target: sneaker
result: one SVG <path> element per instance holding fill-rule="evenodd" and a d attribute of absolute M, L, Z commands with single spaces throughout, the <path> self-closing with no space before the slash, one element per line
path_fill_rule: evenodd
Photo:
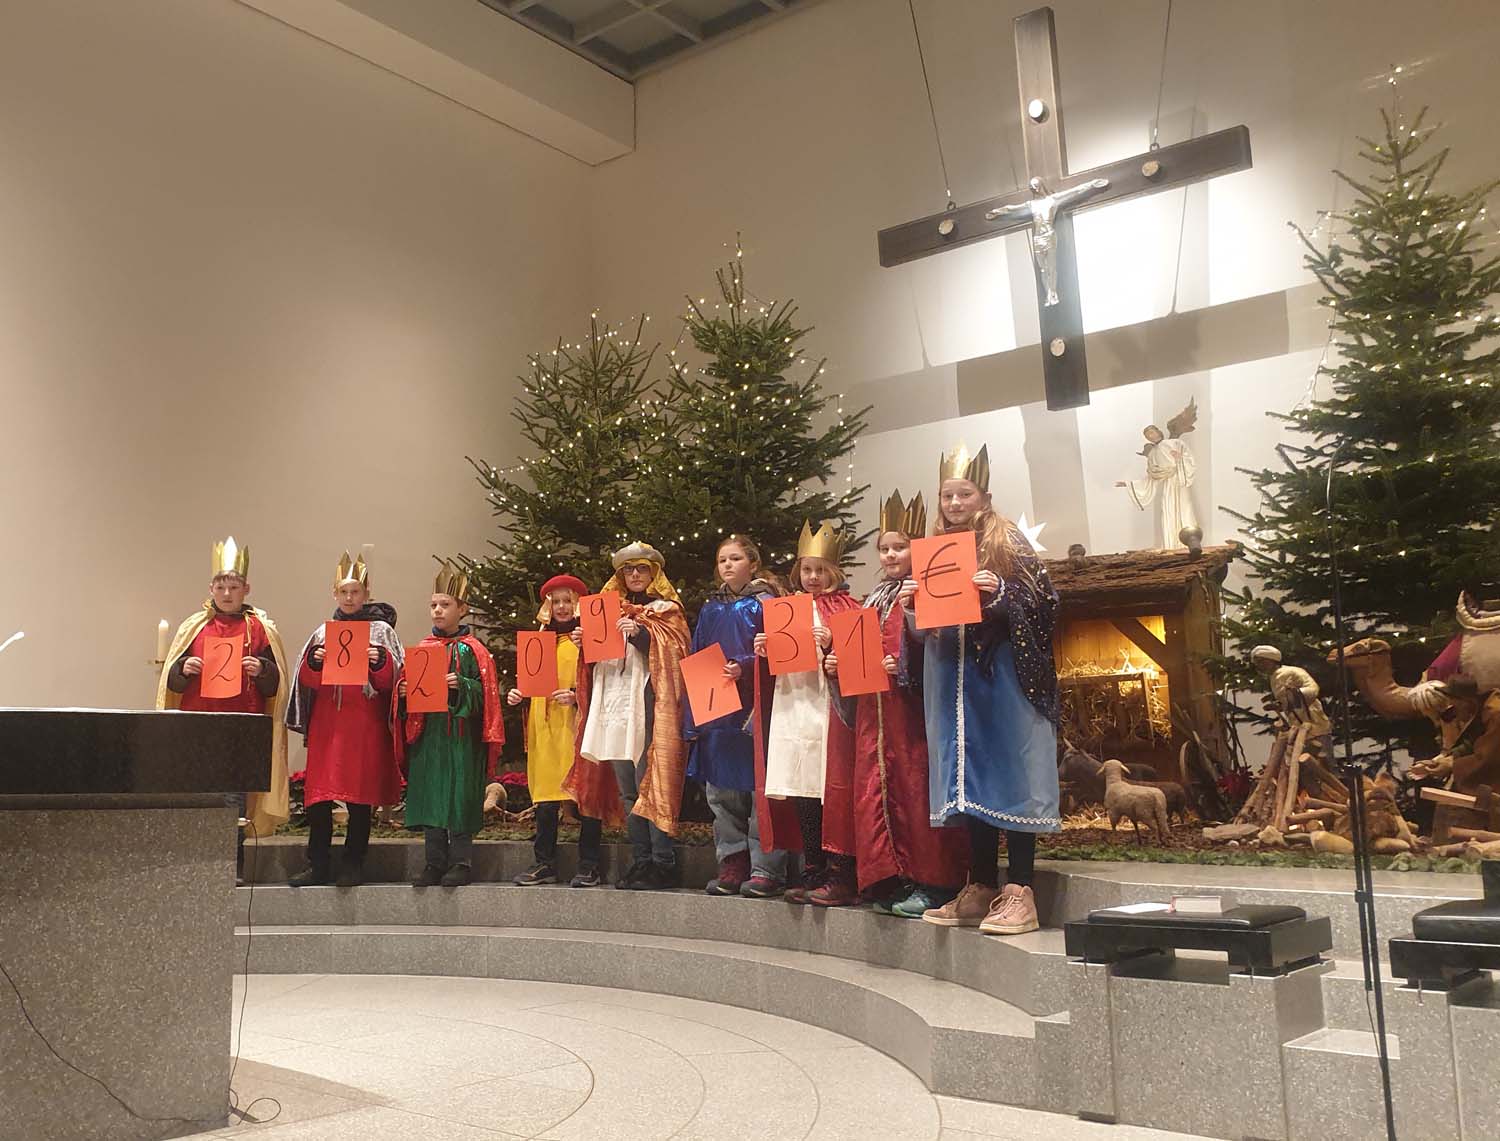
<path fill-rule="evenodd" d="M 413 887 L 422 888 L 440 885 L 445 875 L 444 869 L 435 865 L 428 864 L 418 876 L 411 881 Z"/>
<path fill-rule="evenodd" d="M 471 875 L 471 869 L 468 865 L 457 864 L 449 867 L 440 879 L 441 886 L 448 887 L 464 886 L 470 883 Z"/>
<path fill-rule="evenodd" d="M 985 885 L 969 882 L 954 899 L 940 907 L 925 911 L 921 916 L 924 921 L 937 925 L 951 927 L 957 926 L 968 927 L 978 926 L 985 918 L 992 904 L 998 896 L 996 889 Z"/>
<path fill-rule="evenodd" d="M 991 906 L 986 917 L 979 925 L 981 933 L 1001 935 L 1014 935 L 1037 930 L 1039 926 L 1033 891 L 1030 887 L 1017 884 L 1007 884 Z"/>
<path fill-rule="evenodd" d="M 740 851 L 720 861 L 718 876 L 707 884 L 706 893 L 712 896 L 729 896 L 738 895 L 741 887 L 751 876 L 749 851 Z"/>
<path fill-rule="evenodd" d="M 289 887 L 297 887 L 322 886 L 330 884 L 332 880 L 327 865 L 313 865 L 304 871 L 289 878 L 287 882 Z"/>
<path fill-rule="evenodd" d="M 922 918 L 926 911 L 938 909 L 953 899 L 953 892 L 919 885 L 915 885 L 909 895 L 892 905 L 890 913 L 901 918 L 918 919 Z"/>
<path fill-rule="evenodd" d="M 577 888 L 588 888 L 604 886 L 606 881 L 599 868 L 584 868 L 574 875 L 570 881 L 570 887 Z"/>
<path fill-rule="evenodd" d="M 363 883 L 362 864 L 346 860 L 341 863 L 340 870 L 335 882 L 338 888 L 351 888 L 359 886 Z"/>
<path fill-rule="evenodd" d="M 741 885 L 740 892 L 743 897 L 761 899 L 774 898 L 782 895 L 785 890 L 785 884 L 778 879 L 761 875 L 753 875 Z"/>
<path fill-rule="evenodd" d="M 554 884 L 558 882 L 556 869 L 554 866 L 542 863 L 538 863 L 527 871 L 514 877 L 513 882 L 520 886 L 536 886 L 546 884 Z"/>
<path fill-rule="evenodd" d="M 853 885 L 841 879 L 831 877 L 827 882 L 809 892 L 806 898 L 807 903 L 822 907 L 853 906 L 861 902 L 859 893 Z"/>
<path fill-rule="evenodd" d="M 638 859 L 631 863 L 625 871 L 616 881 L 614 886 L 621 890 L 633 890 L 636 886 L 636 882 L 649 871 L 650 861 Z"/>
<path fill-rule="evenodd" d="M 651 860 L 646 865 L 644 870 L 632 885 L 634 890 L 670 890 L 680 886 L 680 872 L 676 864 L 667 865 Z"/>

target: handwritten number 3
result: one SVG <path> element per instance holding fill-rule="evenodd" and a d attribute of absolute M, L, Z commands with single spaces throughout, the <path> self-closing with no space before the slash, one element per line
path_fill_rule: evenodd
<path fill-rule="evenodd" d="M 795 612 L 788 606 L 784 611 L 785 619 L 780 627 L 771 633 L 775 635 L 780 635 L 787 638 L 790 645 L 789 652 L 785 655 L 776 657 L 776 662 L 789 661 L 795 657 L 798 651 L 797 637 L 787 631 L 795 617 Z"/>

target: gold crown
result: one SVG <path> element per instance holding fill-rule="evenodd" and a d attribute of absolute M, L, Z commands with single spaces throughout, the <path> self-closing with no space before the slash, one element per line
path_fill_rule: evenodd
<path fill-rule="evenodd" d="M 924 537 L 926 530 L 926 513 L 924 501 L 920 492 L 905 506 L 898 488 L 881 507 L 879 518 L 879 534 L 895 531 L 910 537 Z"/>
<path fill-rule="evenodd" d="M 469 586 L 469 579 L 466 571 L 449 560 L 442 560 L 434 581 L 433 593 L 449 595 L 462 604 L 466 602 Z"/>
<path fill-rule="evenodd" d="M 990 468 L 986 444 L 972 458 L 965 444 L 961 443 L 951 453 L 943 455 L 940 461 L 939 482 L 954 479 L 963 479 L 972 482 L 983 492 L 988 493 L 989 489 Z"/>
<path fill-rule="evenodd" d="M 335 589 L 350 582 L 368 589 L 368 569 L 362 554 L 358 557 L 351 559 L 350 553 L 346 550 L 341 557 L 338 563 L 333 584 Z"/>
<path fill-rule="evenodd" d="M 842 557 L 846 544 L 846 538 L 836 521 L 823 521 L 816 533 L 812 531 L 809 521 L 805 520 L 797 547 L 797 558 L 816 557 L 823 559 L 837 567 Z"/>
<path fill-rule="evenodd" d="M 250 558 L 250 550 L 248 546 L 240 547 L 231 535 L 225 541 L 215 543 L 213 547 L 211 576 L 233 575 L 247 580 Z"/>

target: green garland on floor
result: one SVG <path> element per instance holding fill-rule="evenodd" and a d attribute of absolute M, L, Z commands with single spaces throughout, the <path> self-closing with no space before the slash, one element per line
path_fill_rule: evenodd
<path fill-rule="evenodd" d="M 1044 842 L 1039 847 L 1037 858 L 1058 861 L 1106 861 L 1223 866 L 1302 867 L 1349 869 L 1353 867 L 1352 856 L 1278 851 L 1232 850 L 1181 850 L 1132 845 L 1098 845 L 1050 850 Z M 1455 857 L 1449 858 L 1415 856 L 1403 853 L 1397 856 L 1373 856 L 1373 866 L 1378 870 L 1477 874 L 1480 863 Z"/>

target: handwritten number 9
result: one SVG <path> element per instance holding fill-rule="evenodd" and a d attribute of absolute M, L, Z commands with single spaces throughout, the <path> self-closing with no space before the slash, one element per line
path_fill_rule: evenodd
<path fill-rule="evenodd" d="M 598 621 L 597 635 L 590 639 L 591 644 L 598 645 L 603 645 L 608 641 L 609 632 L 605 625 L 605 600 L 600 596 L 595 596 L 589 600 L 588 609 L 591 616 Z"/>

